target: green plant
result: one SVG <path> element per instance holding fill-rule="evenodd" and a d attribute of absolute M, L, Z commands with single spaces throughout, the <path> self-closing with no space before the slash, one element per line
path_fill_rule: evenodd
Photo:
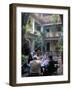
<path fill-rule="evenodd" d="M 23 55 L 21 56 L 22 64 L 22 65 L 28 62 L 28 56 L 27 55 Z"/>

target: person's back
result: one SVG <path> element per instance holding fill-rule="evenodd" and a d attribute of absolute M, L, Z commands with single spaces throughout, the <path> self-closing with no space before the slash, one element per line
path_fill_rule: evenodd
<path fill-rule="evenodd" d="M 34 60 L 30 62 L 30 76 L 39 76 L 41 72 L 41 67 L 40 60 Z"/>
<path fill-rule="evenodd" d="M 53 60 L 52 56 L 50 56 L 49 59 L 50 59 L 48 67 L 48 75 L 53 75 L 54 73 L 57 69 L 57 67 L 55 67 L 55 64 L 57 64 L 57 62 Z"/>
<path fill-rule="evenodd" d="M 55 70 L 54 63 L 54 61 L 50 61 L 48 67 L 48 75 L 52 75 Z"/>

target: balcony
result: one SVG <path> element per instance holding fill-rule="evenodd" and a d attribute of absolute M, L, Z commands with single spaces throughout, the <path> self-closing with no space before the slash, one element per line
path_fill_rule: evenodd
<path fill-rule="evenodd" d="M 62 37 L 62 35 L 63 37 L 62 32 L 48 32 L 50 33 L 46 33 L 46 38 L 50 37 L 54 37 L 54 38 L 58 37 Z"/>
<path fill-rule="evenodd" d="M 45 40 L 58 40 L 63 37 L 63 33 L 61 32 L 48 32 L 50 33 L 46 33 L 45 38 Z"/>

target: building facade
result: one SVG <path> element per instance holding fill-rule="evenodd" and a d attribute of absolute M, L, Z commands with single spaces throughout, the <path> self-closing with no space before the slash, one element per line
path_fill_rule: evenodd
<path fill-rule="evenodd" d="M 58 50 L 59 45 L 61 44 L 62 46 L 63 36 L 63 32 L 62 28 L 63 30 L 63 25 L 61 17 L 63 16 L 61 15 L 47 14 L 41 14 L 37 13 L 39 14 L 30 14 L 29 18 L 30 17 L 31 24 L 32 24 L 30 28 L 27 29 L 29 29 L 28 32 L 27 32 L 25 37 L 29 40 L 29 44 L 30 44 L 31 51 L 35 50 L 36 48 L 40 48 L 41 50 L 41 52 L 48 52 L 52 51 L 53 52 L 57 50 Z"/>

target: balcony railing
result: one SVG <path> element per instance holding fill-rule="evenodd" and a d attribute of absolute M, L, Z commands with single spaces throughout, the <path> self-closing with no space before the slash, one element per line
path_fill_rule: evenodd
<path fill-rule="evenodd" d="M 63 37 L 62 32 L 48 32 L 50 33 L 46 33 L 46 37 L 62 37 L 62 35 Z"/>

